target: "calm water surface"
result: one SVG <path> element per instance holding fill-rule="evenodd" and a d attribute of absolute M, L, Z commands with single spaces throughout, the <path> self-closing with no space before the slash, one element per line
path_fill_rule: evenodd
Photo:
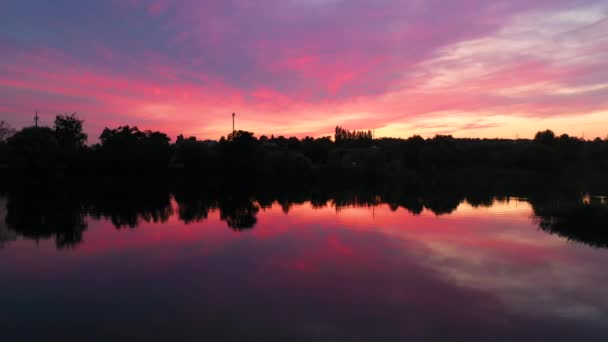
<path fill-rule="evenodd" d="M 3 341 L 31 340 L 42 337 L 46 340 L 139 339 L 159 340 L 209 337 L 232 339 L 245 335 L 267 340 L 317 340 L 401 340 L 406 337 L 430 339 L 484 338 L 493 340 L 510 339 L 608 340 L 608 250 L 568 239 L 541 229 L 529 201 L 511 198 L 476 208 L 464 201 L 450 214 L 438 215 L 424 208 L 417 216 L 402 208 L 393 211 L 386 203 L 373 206 L 314 206 L 308 202 L 287 207 L 275 203 L 265 208 L 253 203 L 251 208 L 236 209 L 236 218 L 213 208 L 205 215 L 192 215 L 172 199 L 162 213 L 140 214 L 128 223 L 106 215 L 83 214 L 84 227 L 73 243 L 63 243 L 71 237 L 19 232 L 9 227 L 5 198 L 0 201 L 0 332 Z"/>

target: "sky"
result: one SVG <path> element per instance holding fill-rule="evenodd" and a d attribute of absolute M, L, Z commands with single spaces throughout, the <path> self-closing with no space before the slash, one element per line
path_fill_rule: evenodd
<path fill-rule="evenodd" d="M 112 0 L 100 1 L 64 0 L 0 0 L 0 119 L 18 128 L 32 124 L 35 110 L 39 112 L 42 124 L 51 125 L 56 114 L 77 112 L 83 119 L 91 140 L 95 141 L 103 128 L 127 124 L 168 133 L 172 137 L 181 133 L 204 139 L 216 139 L 232 131 L 231 113 L 236 111 L 236 128 L 266 135 L 305 136 L 331 135 L 336 124 L 349 129 L 372 129 L 377 137 L 407 137 L 413 135 L 451 134 L 456 137 L 527 138 L 544 129 L 586 138 L 608 137 L 608 0 L 247 0 Z"/>

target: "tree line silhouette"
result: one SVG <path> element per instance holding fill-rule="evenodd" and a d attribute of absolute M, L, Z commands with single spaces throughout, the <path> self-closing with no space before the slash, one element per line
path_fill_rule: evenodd
<path fill-rule="evenodd" d="M 497 197 L 521 196 L 529 198 L 542 229 L 597 246 L 607 247 L 605 203 L 580 203 L 581 193 L 608 188 L 604 175 L 608 167 L 608 140 L 597 139 L 589 141 L 563 135 L 557 136 L 550 130 L 537 133 L 534 139 L 460 139 L 440 135 L 427 139 L 417 136 L 406 139 L 373 138 L 371 131 L 349 131 L 337 126 L 334 138 L 256 137 L 252 132 L 236 131 L 217 141 L 178 136 L 175 143 L 163 132 L 141 130 L 130 125 L 104 129 L 97 144 L 88 145 L 83 122 L 75 113 L 56 116 L 53 127 L 27 127 L 18 131 L 0 121 L 0 185 L 8 187 L 6 223 L 12 232 L 0 232 L 0 245 L 17 234 L 32 238 L 55 238 L 58 247 L 78 244 L 86 227 L 86 216 L 109 219 L 117 228 L 136 227 L 142 222 L 164 222 L 174 214 L 170 196 L 177 201 L 177 214 L 186 224 L 206 220 L 210 211 L 219 210 L 220 217 L 234 230 L 250 229 L 256 224 L 258 212 L 274 203 L 279 203 L 286 213 L 294 203 L 310 202 L 313 207 L 322 207 L 332 203 L 337 211 L 346 206 L 387 204 L 393 209 L 404 208 L 414 215 L 426 209 L 438 215 L 451 213 L 464 200 L 474 205 L 491 205 Z M 566 206 L 540 195 L 564 188 L 564 184 L 577 184 L 570 190 Z M 577 229 L 576 222 L 583 222 L 586 228 Z"/>
<path fill-rule="evenodd" d="M 534 139 L 458 139 L 448 135 L 440 135 L 425 139 L 417 135 L 406 139 L 381 138 L 373 139 L 371 131 L 350 131 L 337 126 L 334 137 L 306 138 L 265 136 L 257 137 L 252 132 L 236 131 L 217 141 L 180 136 L 173 143 L 166 133 L 155 131 L 142 131 L 136 126 L 122 126 L 104 129 L 99 138 L 99 143 L 88 146 L 83 121 L 75 113 L 56 116 L 53 127 L 26 127 L 16 132 L 4 123 L 0 123 L 0 168 L 16 177 L 48 178 L 54 181 L 62 178 L 72 181 L 79 178 L 100 179 L 134 178 L 143 179 L 176 176 L 189 182 L 224 183 L 241 182 L 311 182 L 320 180 L 359 181 L 381 181 L 398 178 L 415 179 L 419 176 L 456 170 L 499 170 L 507 172 L 541 172 L 548 173 L 590 170 L 600 173 L 608 169 L 608 139 L 585 140 L 563 134 L 558 137 L 550 130 L 537 133 Z"/>

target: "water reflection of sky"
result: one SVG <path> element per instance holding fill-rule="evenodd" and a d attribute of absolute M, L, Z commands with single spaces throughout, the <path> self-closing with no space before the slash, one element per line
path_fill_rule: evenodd
<path fill-rule="evenodd" d="M 604 340 L 608 335 L 608 250 L 589 247 L 542 231 L 531 220 L 531 206 L 521 200 L 495 202 L 491 207 L 473 207 L 463 202 L 452 215 L 437 216 L 427 211 L 415 217 L 403 209 L 392 212 L 387 205 L 340 209 L 329 207 L 312 209 L 309 204 L 293 205 L 286 215 L 278 205 L 259 211 L 256 228 L 241 233 L 229 229 L 214 210 L 204 222 L 186 225 L 173 215 L 166 224 L 143 224 L 136 229 L 115 229 L 108 221 L 89 218 L 89 226 L 82 242 L 73 250 L 57 250 L 52 240 L 16 240 L 0 250 L 0 296 L 3 330 L 8 337 L 86 338 L 92 334 L 114 338 L 143 337 L 155 339 L 183 337 L 256 335 L 281 337 L 356 337 L 364 340 L 372 337 L 465 338 L 583 338 Z"/>

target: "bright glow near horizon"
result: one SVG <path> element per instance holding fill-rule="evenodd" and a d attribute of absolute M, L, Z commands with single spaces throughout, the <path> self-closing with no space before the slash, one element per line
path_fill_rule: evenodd
<path fill-rule="evenodd" d="M 268 135 L 329 136 L 337 124 L 350 129 L 374 129 L 377 136 L 407 137 L 413 135 L 452 134 L 459 137 L 532 137 L 535 132 L 548 128 L 560 133 L 589 138 L 608 136 L 608 0 L 485 1 L 481 0 L 422 1 L 272 0 L 172 1 L 114 0 L 90 2 L 76 1 L 0 0 L 0 118 L 17 127 L 31 124 L 34 110 L 40 111 L 44 123 L 50 124 L 55 113 L 79 112 L 93 141 L 105 126 L 128 124 L 169 133 L 217 139 L 231 130 L 231 112 L 237 112 L 237 128 Z"/>

